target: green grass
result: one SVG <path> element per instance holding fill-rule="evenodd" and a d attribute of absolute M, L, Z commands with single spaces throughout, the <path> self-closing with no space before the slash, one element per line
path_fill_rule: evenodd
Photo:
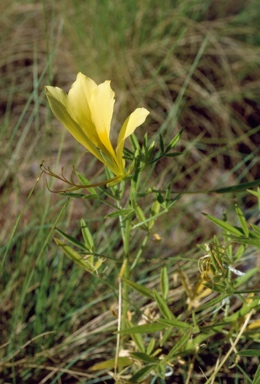
<path fill-rule="evenodd" d="M 163 1 L 159 3 L 153 0 L 119 2 L 115 7 L 111 1 L 74 1 L 27 2 L 3 1 L 0 6 L 1 50 L 4 54 L 0 61 L 1 159 L 0 169 L 1 213 L 0 217 L 1 269 L 0 290 L 1 378 L 4 383 L 84 383 L 113 382 L 108 374 L 88 371 L 94 364 L 114 357 L 116 321 L 110 310 L 117 301 L 117 278 L 121 265 L 113 260 L 122 257 L 122 248 L 116 218 L 104 219 L 104 215 L 113 212 L 112 208 L 87 199 L 71 199 L 48 192 L 43 175 L 37 183 L 42 159 L 58 173 L 63 165 L 68 176 L 73 165 L 91 181 L 102 175 L 102 167 L 73 140 L 52 116 L 46 103 L 43 87 L 51 83 L 67 90 L 79 71 L 100 82 L 110 78 L 117 97 L 115 126 L 118 130 L 126 116 L 138 106 L 147 107 L 151 113 L 148 122 L 136 132 L 140 144 L 146 131 L 159 151 L 159 134 L 168 142 L 183 128 L 183 134 L 176 148 L 183 156 L 162 159 L 151 172 L 147 170 L 144 187 L 166 188 L 170 184 L 173 191 L 206 190 L 259 180 L 259 87 L 260 37 L 258 28 L 260 13 L 257 1 Z M 168 304 L 176 317 L 187 312 L 187 283 L 193 291 L 200 278 L 198 259 L 205 254 L 197 246 L 223 233 L 200 212 L 206 212 L 221 219 L 224 210 L 231 224 L 240 224 L 234 209 L 234 198 L 247 216 L 254 218 L 259 214 L 255 197 L 244 192 L 237 194 L 186 194 L 167 215 L 158 219 L 153 230 L 162 237 L 161 243 L 154 243 L 150 238 L 132 278 L 136 283 L 160 292 L 160 270 L 165 264 L 169 273 L 170 290 Z M 206 382 L 201 369 L 208 379 L 230 348 L 229 335 L 233 341 L 241 329 L 234 323 L 232 327 L 216 332 L 208 345 L 203 342 L 200 350 L 187 354 L 180 354 L 175 361 L 174 374 L 167 382 L 194 383 Z M 79 222 L 83 217 L 92 231 L 99 253 L 111 257 L 103 280 L 88 274 L 69 261 L 53 240 L 56 227 L 82 241 Z M 260 357 L 241 356 L 236 362 L 234 352 L 217 374 L 215 382 L 252 383 Z M 147 307 L 158 313 L 155 303 L 133 291 L 130 300 L 133 322 L 138 322 Z M 238 350 L 252 349 L 259 350 L 259 327 L 242 334 Z M 252 248 L 234 268 L 249 270 L 259 263 L 259 254 Z M 195 317 L 201 327 L 207 327 L 207 314 L 211 307 L 199 310 Z M 133 253 L 142 243 L 145 232 L 138 229 L 131 243 Z M 234 295 L 227 315 L 235 314 L 242 306 L 242 301 Z M 172 340 L 168 339 L 163 351 L 166 355 L 178 338 L 176 333 Z M 258 289 L 256 277 L 242 287 L 252 291 Z M 50 188 L 59 189 L 63 185 L 50 181 Z M 215 297 L 213 293 L 202 301 L 203 305 Z M 148 196 L 142 202 L 146 207 L 152 199 Z M 215 319 L 220 322 L 222 311 L 215 313 Z M 151 376 L 146 382 L 155 383 Z M 259 318 L 256 312 L 251 321 Z M 186 321 L 193 319 L 187 315 Z"/>

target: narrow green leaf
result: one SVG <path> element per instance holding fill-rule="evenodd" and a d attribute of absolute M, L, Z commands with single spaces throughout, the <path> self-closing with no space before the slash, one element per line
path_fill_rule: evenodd
<path fill-rule="evenodd" d="M 185 346 L 185 351 L 194 350 L 194 349 L 197 350 L 200 346 L 206 339 L 208 341 L 211 336 L 215 335 L 215 334 L 219 331 L 211 329 L 213 330 L 209 330 L 209 332 L 200 334 L 196 337 L 194 338 L 190 338 Z"/>
<path fill-rule="evenodd" d="M 219 193 L 223 193 L 238 192 L 244 191 L 249 188 L 260 185 L 260 179 L 250 182 L 236 185 L 228 187 L 220 188 L 215 190 L 211 190 L 211 192 Z M 250 190 L 249 192 L 251 192 Z"/>
<path fill-rule="evenodd" d="M 177 320 L 173 319 L 159 319 L 158 322 L 169 326 L 174 327 L 181 329 L 187 329 L 191 330 L 193 329 L 193 325 Z"/>
<path fill-rule="evenodd" d="M 76 172 L 78 178 L 82 185 L 86 185 L 91 184 L 89 180 L 84 176 L 78 172 Z M 96 190 L 95 192 L 95 188 L 91 187 L 87 189 L 89 190 L 88 191 L 92 193 L 90 194 L 97 195 Z"/>
<path fill-rule="evenodd" d="M 172 328 L 169 328 L 165 330 L 164 331 L 162 335 L 162 337 L 160 341 L 160 347 L 163 347 L 166 343 L 170 336 L 171 338 L 173 334 L 173 332 Z"/>
<path fill-rule="evenodd" d="M 101 370 L 109 369 L 110 370 L 114 368 L 115 364 L 115 359 L 110 359 L 96 364 L 90 368 L 90 371 L 94 371 Z M 133 364 L 133 360 L 131 358 L 127 357 L 119 357 L 117 362 L 119 368 L 124 368 L 122 367 L 128 366 Z"/>
<path fill-rule="evenodd" d="M 253 224 L 251 224 L 251 226 L 257 234 L 258 235 L 260 235 L 260 227 Z"/>
<path fill-rule="evenodd" d="M 251 384 L 260 384 L 260 365 L 259 365 L 253 379 L 253 383 Z"/>
<path fill-rule="evenodd" d="M 169 327 L 165 324 L 153 323 L 147 323 L 149 324 L 144 324 L 137 326 L 132 327 L 127 329 L 122 330 L 119 332 L 121 335 L 125 335 L 137 333 L 142 333 L 140 334 L 146 333 L 150 333 L 157 332 Z"/>
<path fill-rule="evenodd" d="M 253 302 L 243 304 L 243 306 L 237 311 L 236 312 L 231 314 L 231 315 L 224 318 L 224 322 L 228 323 L 237 321 L 242 317 L 243 317 L 249 313 L 252 309 L 256 310 L 260 308 L 259 301 L 259 299 L 256 299 L 252 301 Z"/>
<path fill-rule="evenodd" d="M 260 199 L 260 191 L 258 187 L 258 191 L 247 190 L 247 191 Z M 258 179 L 257 181 L 259 181 Z"/>
<path fill-rule="evenodd" d="M 130 355 L 131 356 L 139 361 L 141 361 L 145 363 L 155 363 L 159 360 L 154 357 L 152 357 L 146 354 L 147 353 L 137 352 L 131 352 Z"/>
<path fill-rule="evenodd" d="M 160 148 L 161 152 L 164 153 L 164 144 L 163 139 L 161 134 L 159 134 L 159 138 Z"/>
<path fill-rule="evenodd" d="M 237 214 L 243 230 L 245 235 L 246 235 L 247 238 L 249 234 L 249 232 L 248 225 L 246 220 L 243 214 L 243 213 L 240 208 L 236 205 L 235 208 Z"/>
<path fill-rule="evenodd" d="M 183 128 L 170 142 L 165 151 L 166 152 L 170 151 L 178 142 L 180 139 L 181 135 L 183 131 Z"/>
<path fill-rule="evenodd" d="M 110 214 L 106 215 L 106 217 L 111 217 L 109 218 L 113 217 L 112 218 L 114 217 L 125 216 L 135 211 L 132 209 L 120 209 Z"/>
<path fill-rule="evenodd" d="M 147 297 L 151 299 L 154 299 L 154 297 L 151 291 L 145 287 L 137 283 L 135 283 L 127 279 L 123 278 L 123 280 L 125 283 L 143 296 Z"/>
<path fill-rule="evenodd" d="M 260 349 L 257 350 L 253 349 L 249 349 L 247 350 L 240 351 L 236 354 L 238 355 L 241 356 L 252 357 L 256 357 L 254 356 L 259 357 L 260 355 Z"/>
<path fill-rule="evenodd" d="M 244 255 L 246 247 L 244 246 L 246 245 L 240 245 L 234 257 L 235 261 L 237 261 Z"/>
<path fill-rule="evenodd" d="M 180 339 L 173 347 L 170 351 L 167 356 L 167 358 L 171 358 L 176 354 L 180 352 L 187 343 L 190 338 L 190 334 L 189 333 L 185 333 Z"/>
<path fill-rule="evenodd" d="M 157 303 L 159 309 L 163 317 L 167 318 L 168 319 L 173 319 L 174 317 L 173 313 L 171 311 L 167 305 L 166 301 L 155 291 L 157 290 L 153 290 L 154 297 Z"/>
<path fill-rule="evenodd" d="M 152 364 L 144 367 L 139 370 L 130 378 L 130 382 L 133 383 L 137 383 L 144 379 L 154 368 L 154 364 Z"/>
<path fill-rule="evenodd" d="M 182 153 L 180 152 L 176 152 L 172 153 L 168 153 L 163 156 L 165 157 L 176 157 L 182 155 Z"/>
<path fill-rule="evenodd" d="M 82 218 L 80 222 L 81 224 L 81 229 L 85 244 L 86 248 L 91 252 L 94 252 L 94 243 L 93 238 L 90 232 L 88 227 L 87 227 L 86 223 Z"/>
<path fill-rule="evenodd" d="M 218 226 L 223 229 L 229 233 L 233 234 L 237 236 L 241 236 L 243 233 L 243 231 L 242 230 L 235 227 L 234 227 L 226 222 L 222 220 L 216 218 L 208 214 L 203 213 L 204 217 L 205 216 L 214 223 Z"/>
<path fill-rule="evenodd" d="M 142 223 L 146 221 L 146 218 L 143 211 L 140 206 L 137 205 L 135 208 L 135 213 L 141 224 Z"/>
<path fill-rule="evenodd" d="M 132 339 L 135 344 L 135 345 L 138 349 L 140 351 L 144 353 L 145 353 L 145 348 L 142 336 L 140 333 L 132 333 L 131 336 Z M 133 326 L 133 324 L 129 321 L 127 321 L 127 326 L 128 328 L 132 328 Z"/>
<path fill-rule="evenodd" d="M 62 196 L 66 196 L 74 198 L 85 198 L 86 196 L 90 196 L 82 193 L 80 193 L 66 192 L 62 192 L 61 194 Z"/>
<path fill-rule="evenodd" d="M 156 342 L 155 338 L 151 338 L 151 339 L 148 345 L 147 350 L 147 354 L 150 355 L 151 355 L 154 349 Z"/>
<path fill-rule="evenodd" d="M 254 238 L 251 237 L 251 231 L 250 233 L 250 237 L 248 238 L 244 237 L 230 236 L 230 239 L 243 244 L 246 245 L 251 245 L 256 247 L 260 247 L 260 239 Z"/>
<path fill-rule="evenodd" d="M 215 305 L 221 303 L 227 296 L 228 298 L 228 294 L 225 293 L 225 294 L 220 295 L 206 303 L 202 305 L 197 308 L 194 309 L 194 312 L 200 312 L 205 310 L 209 308 L 213 308 Z"/>
<path fill-rule="evenodd" d="M 95 267 L 91 264 L 84 260 L 82 256 L 75 251 L 70 247 L 59 240 L 60 239 L 54 238 L 54 240 L 56 243 L 56 244 L 60 246 L 67 257 L 68 257 L 79 266 L 91 273 L 92 273 L 95 271 Z"/>
<path fill-rule="evenodd" d="M 133 147 L 134 151 L 137 151 L 135 150 L 140 149 L 140 145 L 137 139 L 135 134 L 132 134 L 130 137 L 131 143 Z"/>
<path fill-rule="evenodd" d="M 237 288 L 244 284 L 254 276 L 259 270 L 257 267 L 255 268 L 253 268 L 247 272 L 242 276 L 237 277 L 234 282 L 234 287 Z"/>
<path fill-rule="evenodd" d="M 164 301 L 165 300 L 167 299 L 169 290 L 169 282 L 167 268 L 164 266 L 161 270 L 160 283 L 161 281 L 161 290 Z"/>
<path fill-rule="evenodd" d="M 78 241 L 78 240 L 71 236 L 65 233 L 59 229 L 57 228 L 55 228 L 58 233 L 69 242 L 79 248 L 86 252 L 90 251 L 85 247 L 86 246 Z"/>

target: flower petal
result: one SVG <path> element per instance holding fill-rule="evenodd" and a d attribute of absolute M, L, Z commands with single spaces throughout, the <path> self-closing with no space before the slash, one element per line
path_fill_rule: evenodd
<path fill-rule="evenodd" d="M 95 88 L 97 88 L 97 84 L 92 80 L 81 73 L 77 75 L 76 81 L 72 84 L 71 88 L 68 93 L 67 101 L 66 106 L 69 112 L 83 129 L 87 129 L 89 134 L 91 135 L 91 131 L 90 127 L 93 128 L 93 125 L 91 115 L 90 107 L 89 105 L 92 93 Z M 92 139 L 91 137 L 88 138 Z"/>
<path fill-rule="evenodd" d="M 77 141 L 81 144 L 90 152 L 114 172 L 110 165 L 105 160 L 100 154 L 100 153 L 93 142 L 89 138 L 84 131 L 77 122 L 73 119 L 72 115 L 68 112 L 67 103 L 68 105 L 67 95 L 61 88 L 48 86 L 46 88 L 46 95 L 48 99 L 50 107 L 52 111 L 56 117 L 68 130 Z"/>
<path fill-rule="evenodd" d="M 123 155 L 123 150 L 125 139 L 133 133 L 137 127 L 141 125 L 145 120 L 147 116 L 150 112 L 147 109 L 143 108 L 137 108 L 124 122 L 119 134 L 118 139 L 116 150 L 116 154 L 118 159 L 121 159 Z"/>
<path fill-rule="evenodd" d="M 114 93 L 110 86 L 110 81 L 106 81 L 99 85 L 93 90 L 92 95 L 90 102 L 90 106 L 92 121 L 96 129 L 97 134 L 101 142 L 108 152 L 104 154 L 114 157 L 116 162 L 116 158 L 115 153 L 110 140 L 110 131 L 114 105 L 115 101 L 114 97 Z M 103 151 L 103 147 L 99 149 Z"/>

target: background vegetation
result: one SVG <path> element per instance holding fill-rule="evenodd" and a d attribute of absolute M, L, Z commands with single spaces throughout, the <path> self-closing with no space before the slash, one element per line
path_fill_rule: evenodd
<path fill-rule="evenodd" d="M 72 164 L 92 181 L 102 173 L 102 169 L 53 118 L 46 104 L 43 86 L 53 84 L 67 90 L 79 71 L 100 82 L 110 78 L 117 97 L 115 127 L 119 127 L 126 116 L 138 106 L 145 106 L 151 112 L 148 122 L 136 133 L 141 144 L 145 131 L 159 149 L 159 133 L 168 141 L 184 128 L 177 150 L 183 153 L 178 158 L 161 159 L 146 185 L 165 188 L 170 182 L 175 192 L 213 189 L 259 179 L 260 53 L 260 11 L 257 1 L 171 0 L 117 1 L 107 0 L 5 1 L 0 3 L 1 49 L 0 70 L 1 152 L 0 175 L 1 203 L 0 217 L 1 289 L 0 323 L 2 370 L 0 374 L 5 383 L 42 383 L 109 382 L 109 376 L 99 376 L 88 370 L 95 362 L 110 358 L 115 345 L 114 331 L 116 322 L 110 310 L 117 294 L 103 282 L 81 270 L 67 259 L 53 241 L 53 228 L 57 227 L 80 239 L 79 220 L 83 217 L 93 232 L 101 253 L 110 247 L 113 254 L 122 252 L 113 219 L 103 221 L 104 214 L 112 213 L 92 201 L 76 199 L 68 202 L 66 197 L 49 193 L 38 166 L 43 159 L 55 171 L 59 172 L 62 166 L 70 173 Z M 158 243 L 149 240 L 135 280 L 151 288 L 159 286 L 160 268 L 166 264 L 170 279 L 171 300 L 176 316 L 182 311 L 187 294 L 177 271 L 181 268 L 193 286 L 199 277 L 197 261 L 204 254 L 196 246 L 210 240 L 219 230 L 202 215 L 202 211 L 222 219 L 223 210 L 234 224 L 237 219 L 234 213 L 234 201 L 238 202 L 248 219 L 255 223 L 259 211 L 254 197 L 245 192 L 234 195 L 200 194 L 184 194 L 172 212 L 157 222 L 154 230 L 163 239 Z M 215 346 L 207 360 L 179 360 L 169 383 L 199 383 L 204 381 L 201 371 L 210 371 L 225 348 L 223 341 L 215 340 Z M 227 365 L 217 382 L 250 383 L 260 359 L 256 357 L 243 357 L 240 370 Z M 244 271 L 259 265 L 259 253 L 252 251 L 239 267 Z M 119 266 L 115 262 L 109 266 L 107 282 L 114 286 Z M 138 248 L 143 234 L 140 229 L 132 246 Z M 245 338 L 242 343 L 249 348 L 251 341 L 259 340 L 259 336 Z M 193 375 L 187 378 L 186 366 L 192 363 L 194 368 Z M 252 279 L 250 289 L 259 289 L 257 279 Z M 133 295 L 133 308 L 139 299 Z"/>

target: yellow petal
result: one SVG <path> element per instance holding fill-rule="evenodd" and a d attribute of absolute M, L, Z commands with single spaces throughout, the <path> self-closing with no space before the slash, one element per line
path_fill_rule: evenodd
<path fill-rule="evenodd" d="M 150 112 L 147 109 L 143 108 L 137 108 L 125 121 L 121 129 L 119 134 L 118 139 L 116 150 L 116 154 L 118 159 L 121 159 L 123 155 L 123 150 L 125 139 L 133 133 L 137 127 L 141 125 L 145 120 L 147 116 Z"/>
<path fill-rule="evenodd" d="M 48 99 L 50 107 L 52 111 L 57 118 L 68 130 L 78 142 L 82 144 L 85 148 L 107 166 L 109 166 L 108 164 L 100 154 L 95 145 L 88 137 L 77 122 L 76 122 L 68 111 L 67 106 L 68 102 L 67 101 L 68 96 L 64 91 L 57 87 L 46 86 L 46 95 Z M 115 171 L 111 169 L 113 172 Z"/>
<path fill-rule="evenodd" d="M 87 130 L 90 135 L 91 133 L 91 127 L 93 130 L 93 123 L 92 123 L 90 107 L 89 105 L 92 93 L 95 88 L 97 88 L 97 84 L 92 80 L 81 73 L 77 75 L 76 81 L 73 83 L 66 99 L 66 106 L 70 115 L 74 117 L 74 118 L 83 130 Z"/>
<path fill-rule="evenodd" d="M 92 121 L 95 127 L 98 136 L 101 142 L 104 146 L 107 149 L 108 153 L 104 152 L 107 156 L 109 154 L 116 159 L 115 153 L 110 141 L 110 131 L 114 105 L 115 101 L 114 97 L 114 93 L 110 86 L 110 81 L 106 81 L 99 85 L 93 90 L 92 95 L 90 102 L 90 106 Z"/>

